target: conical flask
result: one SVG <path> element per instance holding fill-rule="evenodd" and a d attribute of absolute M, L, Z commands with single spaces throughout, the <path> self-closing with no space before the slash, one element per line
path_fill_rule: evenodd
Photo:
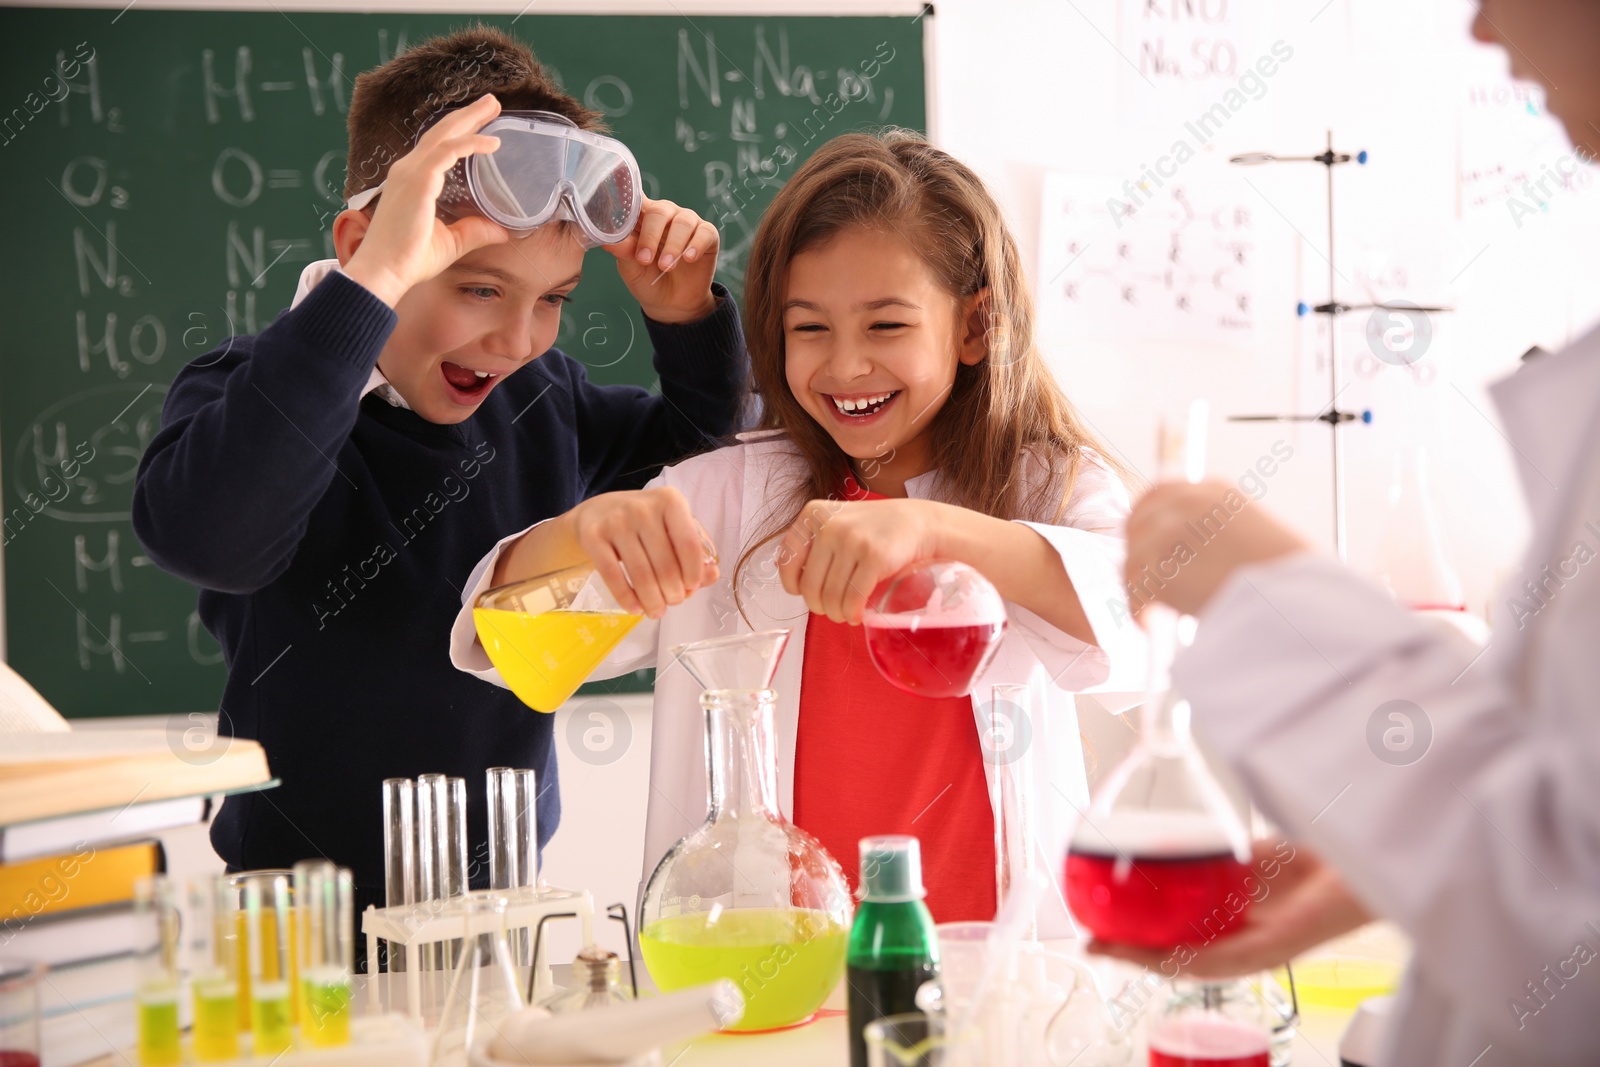
<path fill-rule="evenodd" d="M 497 1034 L 499 1021 L 524 1006 L 518 976 L 511 960 L 505 925 L 507 898 L 499 895 L 469 895 L 462 899 L 465 911 L 461 957 L 445 990 L 431 1067 L 464 1067 L 476 1056 L 481 1058 L 488 1044 Z"/>
<path fill-rule="evenodd" d="M 1188 941 L 1203 943 L 1232 929 L 1251 899 L 1245 889 L 1251 842 L 1242 821 L 1203 759 L 1189 732 L 1190 706 L 1170 686 L 1170 668 L 1178 646 L 1193 638 L 1194 622 L 1162 604 L 1150 604 L 1143 614 L 1150 645 L 1150 668 L 1139 739 L 1132 753 L 1106 778 L 1070 839 L 1065 868 L 1066 898 L 1074 917 L 1100 939 L 1163 949 Z M 1204 407 L 1198 402 L 1190 417 L 1189 436 L 1177 446 L 1164 434 L 1159 451 L 1164 462 L 1180 448 L 1187 480 L 1198 481 L 1203 474 Z"/>
<path fill-rule="evenodd" d="M 1378 551 L 1378 576 L 1402 604 L 1415 611 L 1466 611 L 1463 586 L 1446 548 L 1442 528 L 1429 487 L 1427 452 L 1424 445 L 1414 445 L 1396 452 L 1388 495 L 1389 517 Z"/>
<path fill-rule="evenodd" d="M 754 1032 L 806 1022 L 838 984 L 844 970 L 851 911 L 849 892 L 839 864 L 812 838 L 789 823 L 778 810 L 773 724 L 776 695 L 769 687 L 790 631 L 777 630 L 692 643 L 672 649 L 674 657 L 704 688 L 700 701 L 705 716 L 709 814 L 706 823 L 674 844 L 647 881 L 641 916 L 639 945 L 657 987 L 672 991 L 725 978 L 734 982 L 746 998 L 746 1011 L 734 1029 Z"/>

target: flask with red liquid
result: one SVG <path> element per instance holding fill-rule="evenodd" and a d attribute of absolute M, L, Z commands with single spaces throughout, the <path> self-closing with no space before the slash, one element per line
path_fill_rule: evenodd
<path fill-rule="evenodd" d="M 1169 948 L 1181 943 L 1204 944 L 1234 929 L 1248 907 L 1250 843 L 1243 821 L 1205 763 L 1189 732 L 1190 706 L 1170 686 L 1170 666 L 1180 643 L 1192 638 L 1195 622 L 1156 602 L 1145 607 L 1143 618 L 1150 645 L 1150 663 L 1139 739 L 1133 751 L 1106 779 L 1070 838 L 1065 868 L 1065 896 L 1074 917 L 1099 939 L 1155 948 Z M 1203 475 L 1204 401 L 1197 401 L 1191 409 L 1187 438 L 1163 433 L 1158 449 L 1164 467 L 1181 451 L 1184 473 L 1192 483 Z"/>
<path fill-rule="evenodd" d="M 1204 944 L 1235 929 L 1250 905 L 1248 834 L 1231 803 L 1208 769 L 1188 732 L 1189 704 L 1164 691 L 1147 699 L 1140 739 L 1131 755 L 1111 773 L 1070 839 L 1065 872 L 1065 895 L 1074 917 L 1099 939 L 1165 949 L 1181 943 Z"/>
<path fill-rule="evenodd" d="M 1007 623 L 1004 602 L 992 584 L 973 568 L 960 562 L 935 560 L 916 564 L 892 578 L 872 600 L 863 616 L 867 649 L 874 664 L 889 683 L 915 695 L 930 697 L 966 696 L 997 650 Z"/>
<path fill-rule="evenodd" d="M 1298 1014 L 1293 1004 L 1271 978 L 1264 977 L 1258 982 L 1244 980 L 1177 984 L 1162 1013 L 1150 1022 L 1147 1038 L 1150 1067 L 1281 1067 L 1288 1063 Z"/>

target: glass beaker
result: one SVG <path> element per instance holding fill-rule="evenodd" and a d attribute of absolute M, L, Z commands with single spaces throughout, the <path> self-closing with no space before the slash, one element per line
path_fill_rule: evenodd
<path fill-rule="evenodd" d="M 1006 624 L 1005 604 L 992 584 L 974 569 L 960 562 L 936 560 L 913 565 L 892 578 L 872 600 L 862 618 L 869 657 L 886 680 L 904 691 L 927 697 L 956 697 L 966 695 L 999 646 Z"/>
<path fill-rule="evenodd" d="M 512 691 L 527 705 L 541 712 L 554 713 L 644 616 L 622 610 L 592 565 L 585 563 L 494 588 L 481 595 L 474 608 L 475 629 L 488 656 Z"/>
<path fill-rule="evenodd" d="M 198 879 L 190 884 L 190 921 L 186 940 L 193 1001 L 192 1041 L 195 1059 L 200 1062 L 220 1062 L 238 1058 L 239 938 L 232 891 L 224 874 Z"/>
<path fill-rule="evenodd" d="M 299 912 L 295 951 L 299 981 L 298 1015 L 302 1036 L 309 1045 L 320 1048 L 344 1045 L 350 1041 L 354 920 L 352 873 L 327 859 L 299 861 L 294 867 L 294 895 Z"/>
<path fill-rule="evenodd" d="M 1297 1013 L 1269 977 L 1257 982 L 1242 979 L 1224 982 L 1177 982 L 1160 1016 L 1151 1021 L 1148 1033 L 1149 1067 L 1284 1067 L 1289 1061 Z"/>
<path fill-rule="evenodd" d="M 463 901 L 463 951 L 446 989 L 436 1042 L 430 1064 L 434 1067 L 461 1067 L 484 1056 L 488 1042 L 498 1033 L 497 1026 L 508 1015 L 523 1007 L 523 999 L 507 943 L 505 920 L 508 899 L 497 894 L 466 896 Z"/>
<path fill-rule="evenodd" d="M 644 959 L 659 989 L 671 991 L 724 978 L 734 981 L 746 999 L 746 1013 L 732 1029 L 756 1032 L 806 1022 L 837 985 L 844 971 L 851 910 L 848 888 L 839 865 L 812 837 L 790 824 L 778 810 L 772 719 L 777 696 L 769 687 L 790 630 L 775 630 L 686 644 L 673 649 L 673 655 L 704 688 L 700 703 L 705 712 L 709 815 L 705 823 L 672 846 L 651 875 L 644 894 L 639 939 Z"/>
<path fill-rule="evenodd" d="M 1129 1036 L 1115 1025 L 1107 1006 L 1107 999 L 1095 974 L 1084 962 L 1029 940 L 1019 945 L 1017 956 L 996 984 L 984 991 L 980 981 L 997 925 L 992 922 L 952 922 L 937 926 L 942 958 L 941 974 L 918 991 L 916 1006 L 929 1015 L 951 1019 L 970 1018 L 986 1063 L 1003 1063 L 1011 1067 L 1121 1067 L 1132 1056 Z M 985 1001 L 973 1006 L 980 995 Z"/>
<path fill-rule="evenodd" d="M 40 1017 L 39 986 L 47 971 L 45 964 L 8 958 L 0 961 L 0 1067 L 40 1067 Z"/>
<path fill-rule="evenodd" d="M 157 875 L 138 880 L 135 887 L 136 938 L 133 951 L 137 975 L 134 1001 L 136 1011 L 139 1061 L 142 1067 L 175 1067 L 181 1060 L 179 1028 L 179 933 L 180 921 L 175 888 L 164 875 Z"/>

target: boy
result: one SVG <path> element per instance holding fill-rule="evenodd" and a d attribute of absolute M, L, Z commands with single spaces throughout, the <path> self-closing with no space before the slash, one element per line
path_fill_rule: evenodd
<path fill-rule="evenodd" d="M 228 798 L 211 828 L 212 844 L 231 869 L 282 867 L 319 854 L 354 869 L 358 907 L 383 903 L 381 780 L 433 772 L 466 778 L 474 884 L 483 885 L 484 771 L 495 764 L 537 769 L 539 843 L 542 848 L 560 819 L 552 716 L 533 713 L 507 692 L 452 669 L 445 639 L 465 577 L 499 534 L 566 511 L 591 493 L 640 486 L 664 465 L 734 430 L 746 356 L 735 305 L 712 280 L 718 246 L 716 228 L 672 203 L 645 201 L 633 233 L 606 248 L 647 318 L 662 392 L 587 383 L 582 365 L 553 348 L 562 305 L 582 274 L 584 250 L 576 222 L 553 222 L 516 237 L 484 217 L 438 218 L 435 203 L 456 160 L 497 149 L 498 139 L 477 132 L 504 109 L 547 111 L 591 131 L 600 117 L 554 86 L 526 47 L 495 29 L 475 28 L 422 44 L 358 78 L 350 105 L 346 201 L 383 183 L 377 202 L 338 213 L 333 230 L 338 259 L 307 267 L 296 303 L 257 337 L 237 337 L 182 370 L 165 403 L 162 428 L 141 461 L 132 520 L 146 552 L 162 568 L 200 587 L 201 619 L 224 647 L 229 673 L 219 721 L 223 733 L 260 740 L 281 788 Z"/>

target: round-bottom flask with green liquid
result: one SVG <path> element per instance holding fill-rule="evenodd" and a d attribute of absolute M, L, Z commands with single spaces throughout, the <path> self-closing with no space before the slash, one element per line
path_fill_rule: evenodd
<path fill-rule="evenodd" d="M 724 978 L 738 986 L 746 1002 L 743 1016 L 731 1029 L 756 1032 L 808 1022 L 842 978 L 851 910 L 847 886 L 838 864 L 815 840 L 789 823 L 778 810 L 772 718 L 777 695 L 768 687 L 790 631 L 779 630 L 694 643 L 672 650 L 675 657 L 705 688 L 700 701 L 706 717 L 709 817 L 701 827 L 680 840 L 659 863 L 647 884 L 639 928 L 643 958 L 658 988 L 671 991 Z"/>
<path fill-rule="evenodd" d="M 920 842 L 912 836 L 877 836 L 862 839 L 859 844 L 862 897 L 849 938 L 847 961 L 847 1003 L 852 1067 L 867 1067 L 868 1055 L 863 1029 L 874 1020 L 916 1011 L 915 995 L 923 983 L 939 976 L 939 952 L 934 921 L 923 899 L 925 895 L 920 870 Z"/>

